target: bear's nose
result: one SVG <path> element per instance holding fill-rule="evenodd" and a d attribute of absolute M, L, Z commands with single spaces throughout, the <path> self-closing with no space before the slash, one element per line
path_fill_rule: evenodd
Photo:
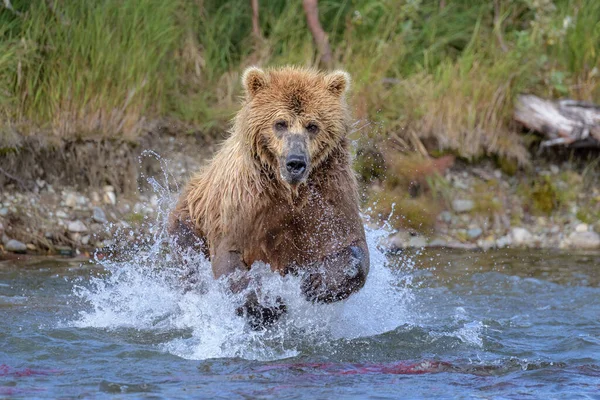
<path fill-rule="evenodd" d="M 290 156 L 286 161 L 286 168 L 289 173 L 294 175 L 298 175 L 303 173 L 306 169 L 306 162 L 303 156 Z"/>

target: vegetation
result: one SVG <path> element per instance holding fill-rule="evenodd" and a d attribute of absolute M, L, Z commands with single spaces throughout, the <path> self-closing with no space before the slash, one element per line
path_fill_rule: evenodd
<path fill-rule="evenodd" d="M 11 8 L 0 8 L 0 87 L 1 123 L 23 130 L 45 130 L 61 137 L 95 134 L 135 136 L 147 121 L 166 117 L 200 128 L 225 125 L 237 103 L 239 71 L 246 65 L 317 64 L 318 57 L 299 2 L 278 0 L 261 3 L 262 40 L 251 35 L 251 13 L 249 0 L 203 1 L 102 0 L 91 2 L 68 2 L 45 0 L 13 0 Z M 593 0 L 526 0 L 494 1 L 384 0 L 353 1 L 321 0 L 319 4 L 322 24 L 329 35 L 336 64 L 354 74 L 354 104 L 360 117 L 382 127 L 380 137 L 393 132 L 413 147 L 415 140 L 435 140 L 433 148 L 448 149 L 464 157 L 497 154 L 525 162 L 527 155 L 510 121 L 514 94 L 525 91 L 537 92 L 545 96 L 569 96 L 585 100 L 599 100 L 600 3 Z"/>

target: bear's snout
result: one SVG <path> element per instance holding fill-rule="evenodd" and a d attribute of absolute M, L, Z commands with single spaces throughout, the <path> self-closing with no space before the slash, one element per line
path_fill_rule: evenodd
<path fill-rule="evenodd" d="M 307 145 L 305 138 L 300 135 L 290 135 L 284 138 L 284 153 L 281 162 L 281 176 L 289 185 L 295 185 L 305 180 L 308 174 L 309 168 L 309 161 Z"/>

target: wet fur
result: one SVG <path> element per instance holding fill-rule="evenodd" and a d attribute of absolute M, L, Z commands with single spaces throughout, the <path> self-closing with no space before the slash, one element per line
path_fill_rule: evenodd
<path fill-rule="evenodd" d="M 351 167 L 347 136 L 350 128 L 351 118 L 344 97 L 349 81 L 347 74 L 340 72 L 325 74 L 313 70 L 288 67 L 283 69 L 264 71 L 253 68 L 246 71 L 243 79 L 246 95 L 229 136 L 211 161 L 198 173 L 187 184 L 171 217 L 170 229 L 184 247 L 202 239 L 204 252 L 212 259 L 215 277 L 249 267 L 256 261 L 263 261 L 282 274 L 304 270 L 312 271 L 313 277 L 305 287 L 307 297 L 322 301 L 335 301 L 346 297 L 363 286 L 368 269 L 368 254 L 362 222 L 359 215 L 357 183 Z M 310 168 L 307 181 L 297 186 L 291 186 L 282 179 L 279 172 L 279 156 L 283 150 L 272 125 L 279 117 L 294 121 L 296 130 L 313 120 L 319 124 L 320 130 L 309 142 Z M 348 278 L 348 264 L 356 264 L 356 254 L 362 254 L 357 277 Z M 361 249 L 358 253 L 350 248 Z"/>

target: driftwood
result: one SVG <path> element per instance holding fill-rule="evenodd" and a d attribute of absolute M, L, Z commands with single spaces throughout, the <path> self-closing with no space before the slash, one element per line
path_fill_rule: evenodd
<path fill-rule="evenodd" d="M 517 102 L 514 116 L 515 120 L 519 122 L 529 129 L 542 133 L 547 139 L 542 143 L 542 147 L 561 145 L 573 147 L 600 147 L 600 107 L 591 103 L 571 100 L 561 100 L 555 101 L 545 100 L 532 95 L 520 95 Z"/>

